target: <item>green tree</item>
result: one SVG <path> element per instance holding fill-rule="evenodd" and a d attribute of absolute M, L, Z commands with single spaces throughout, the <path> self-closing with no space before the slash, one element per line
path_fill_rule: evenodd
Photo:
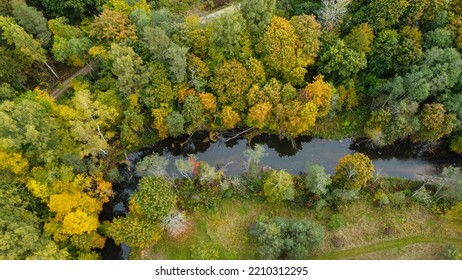
<path fill-rule="evenodd" d="M 238 58 L 242 48 L 241 44 L 241 40 L 245 30 L 245 21 L 240 12 L 235 12 L 231 13 L 225 13 L 207 23 L 207 33 L 209 44 L 209 55 L 214 61 L 219 62 L 229 59 Z"/>
<path fill-rule="evenodd" d="M 400 18 L 406 11 L 406 9 L 409 5 L 410 0 L 391 0 L 385 1 L 373 0 L 363 4 L 359 6 L 359 10 L 353 12 L 353 18 L 350 20 L 355 24 L 363 22 L 368 22 L 375 31 L 381 31 L 385 29 L 390 28 L 396 27 L 400 22 Z"/>
<path fill-rule="evenodd" d="M 246 21 L 248 30 L 250 31 L 250 34 L 254 43 L 258 42 L 265 31 L 266 27 L 270 24 L 271 20 L 274 15 L 276 6 L 276 0 L 246 0 L 242 2 L 240 9 L 244 18 Z"/>
<path fill-rule="evenodd" d="M 140 177 L 144 177 L 148 176 L 155 177 L 167 176 L 168 175 L 166 169 L 168 165 L 169 161 L 165 157 L 157 155 L 158 154 L 152 154 L 152 155 L 144 157 L 140 162 L 136 164 L 136 172 Z"/>
<path fill-rule="evenodd" d="M 171 80 L 175 83 L 179 83 L 184 81 L 186 77 L 187 59 L 188 48 L 182 47 L 174 43 L 171 43 L 165 54 L 167 61 L 168 61 Z"/>
<path fill-rule="evenodd" d="M 15 54 L 17 59 L 30 67 L 31 64 L 35 62 L 46 62 L 45 50 L 41 47 L 41 43 L 28 34 L 28 33 L 11 18 L 0 16 L 0 28 L 3 32 L 2 33 L 2 37 L 4 41 L 9 47 L 13 48 Z"/>
<path fill-rule="evenodd" d="M 145 47 L 149 50 L 151 55 L 153 59 L 161 61 L 165 60 L 167 50 L 172 42 L 166 33 L 165 30 L 157 26 L 154 27 L 150 26 L 145 26 L 142 32 L 142 37 L 141 37 Z"/>
<path fill-rule="evenodd" d="M 65 17 L 49 20 L 48 25 L 53 34 L 53 39 L 52 54 L 57 61 L 63 62 L 75 66 L 83 66 L 87 60 L 87 53 L 92 44 L 89 38 L 85 36 L 84 32 L 78 28 L 67 24 Z"/>
<path fill-rule="evenodd" d="M 120 138 L 121 142 L 127 149 L 131 149 L 138 146 L 141 142 L 139 135 L 145 131 L 144 124 L 145 126 L 145 120 L 144 116 L 135 110 L 131 109 L 128 109 L 123 112 L 123 118 L 122 122 L 120 126 Z"/>
<path fill-rule="evenodd" d="M 278 171 L 272 170 L 269 174 L 265 181 L 264 180 L 263 187 L 264 193 L 267 198 L 269 202 L 280 202 L 286 200 L 293 200 L 295 193 L 293 180 L 290 174 L 283 170 Z"/>
<path fill-rule="evenodd" d="M 176 195 L 173 191 L 172 184 L 163 177 L 145 177 L 140 180 L 138 189 L 132 196 L 130 201 L 131 205 L 131 211 L 141 217 L 149 221 L 158 221 L 167 215 L 175 211 L 176 211 Z"/>
<path fill-rule="evenodd" d="M 20 93 L 9 84 L 7 83 L 3 83 L 1 84 L 0 85 L 0 101 L 8 100 L 12 100 L 16 98 Z"/>
<path fill-rule="evenodd" d="M 189 131 L 191 132 L 198 128 L 204 120 L 204 110 L 200 97 L 197 95 L 188 95 L 185 100 L 183 107 L 182 115 L 183 115 L 186 122 L 189 123 L 190 128 Z"/>
<path fill-rule="evenodd" d="M 32 165 L 50 163 L 56 160 L 68 149 L 73 152 L 73 142 L 69 137 L 60 121 L 57 117 L 55 112 L 51 109 L 53 105 L 50 101 L 37 98 L 31 94 L 20 100 L 3 102 L 0 106 L 0 122 L 3 124 L 0 127 L 0 149 L 7 152 L 17 152 L 22 153 Z"/>
<path fill-rule="evenodd" d="M 42 233 L 42 222 L 36 214 L 29 210 L 30 206 L 18 193 L 17 186 L 7 186 L 3 185 L 0 189 L 0 260 L 24 260 L 28 259 L 37 260 L 49 260 L 53 259 L 60 260 L 67 259 L 69 256 L 68 250 L 59 248 L 56 243 L 52 241 L 48 235 Z"/>
<path fill-rule="evenodd" d="M 320 64 L 319 71 L 324 74 L 331 78 L 343 80 L 349 78 L 353 75 L 366 68 L 367 64 L 366 57 L 364 53 L 360 53 L 350 48 L 346 45 L 344 41 L 339 39 L 324 53 L 320 57 Z"/>
<path fill-rule="evenodd" d="M 185 120 L 183 116 L 183 115 L 176 111 L 172 111 L 166 118 L 165 121 L 168 128 L 168 130 L 169 134 L 173 137 L 177 137 L 185 133 L 184 124 L 185 126 Z"/>
<path fill-rule="evenodd" d="M 374 34 L 372 29 L 368 23 L 363 23 L 354 27 L 350 32 L 344 39 L 346 45 L 350 48 L 354 50 L 359 53 L 363 53 L 368 54 L 371 50 L 371 45 L 374 38 Z"/>
<path fill-rule="evenodd" d="M 150 245 L 154 244 L 161 238 L 162 234 L 162 230 L 160 226 L 152 221 L 140 218 L 130 213 L 127 217 L 122 217 L 116 218 L 110 223 L 105 223 L 105 228 L 107 235 L 114 239 L 117 244 L 124 243 L 131 247 L 138 248 L 145 248 Z"/>
<path fill-rule="evenodd" d="M 43 14 L 33 7 L 29 6 L 24 2 L 20 0 L 11 0 L 12 9 L 12 13 L 14 17 L 18 24 L 22 26 L 28 33 L 33 35 L 42 42 L 42 46 L 47 46 L 51 39 L 51 34 L 47 27 L 47 21 Z"/>
<path fill-rule="evenodd" d="M 112 63 L 111 67 L 111 71 L 117 78 L 116 86 L 119 91 L 126 96 L 132 93 L 135 89 L 140 87 L 143 83 L 143 79 L 142 75 L 145 70 L 142 59 L 137 55 L 131 47 L 123 46 L 116 44 L 112 44 L 109 53 L 109 59 Z"/>
<path fill-rule="evenodd" d="M 310 192 L 315 194 L 319 196 L 325 195 L 328 191 L 328 187 L 332 182 L 331 176 L 328 174 L 326 174 L 324 167 L 316 164 L 308 164 L 306 174 L 304 178 L 305 188 Z"/>
<path fill-rule="evenodd" d="M 63 16 L 69 19 L 73 22 L 78 22 L 85 18 L 94 14 L 100 11 L 101 7 L 105 0 L 81 0 L 77 1 L 69 0 L 58 1 L 52 0 L 39 0 L 41 5 L 45 10 L 47 16 L 51 18 L 59 17 Z"/>
<path fill-rule="evenodd" d="M 314 247 L 321 244 L 324 238 L 324 232 L 323 228 L 315 223 L 308 220 L 297 220 L 293 221 L 283 218 L 278 217 L 271 220 L 266 218 L 262 218 L 253 225 L 249 231 L 249 235 L 257 240 L 260 246 L 258 252 L 263 259 L 303 259 L 308 256 Z"/>
<path fill-rule="evenodd" d="M 177 98 L 177 93 L 173 90 L 173 86 L 169 78 L 168 71 L 165 66 L 161 63 L 155 62 L 157 63 L 150 63 L 146 65 L 147 77 L 146 87 L 143 88 L 141 92 L 141 101 L 149 108 L 158 108 L 162 105 L 167 106 L 173 105 L 173 101 Z"/>

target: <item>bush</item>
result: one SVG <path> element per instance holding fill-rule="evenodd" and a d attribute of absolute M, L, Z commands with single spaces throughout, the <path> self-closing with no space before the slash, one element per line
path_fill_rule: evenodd
<path fill-rule="evenodd" d="M 162 224 L 165 229 L 170 236 L 176 238 L 174 237 L 178 237 L 181 234 L 186 231 L 188 224 L 188 222 L 184 213 L 182 212 L 178 212 L 176 213 L 172 213 L 163 218 Z"/>
<path fill-rule="evenodd" d="M 252 226 L 249 232 L 250 236 L 257 239 L 260 246 L 258 251 L 261 257 L 265 259 L 302 259 L 309 255 L 310 251 L 316 246 L 322 243 L 324 236 L 324 231 L 322 227 L 308 220 L 297 220 L 293 221 L 279 217 L 272 220 L 263 217 Z"/>
<path fill-rule="evenodd" d="M 401 192 L 397 192 L 392 194 L 389 196 L 391 205 L 394 207 L 401 207 L 405 205 L 406 201 L 406 196 L 404 192 L 402 190 Z"/>
<path fill-rule="evenodd" d="M 330 231 L 331 230 L 336 230 L 344 226 L 345 224 L 345 220 L 342 214 L 335 214 L 330 217 L 330 218 L 327 225 Z"/>
<path fill-rule="evenodd" d="M 218 250 L 214 248 L 213 244 L 204 242 L 205 241 L 201 241 L 198 245 L 193 245 L 192 250 L 191 258 L 194 260 L 214 260 L 218 259 L 219 255 Z"/>
<path fill-rule="evenodd" d="M 462 255 L 458 248 L 453 245 L 454 244 L 449 244 L 444 247 L 440 254 L 441 259 L 446 260 L 460 260 L 462 259 Z"/>
<path fill-rule="evenodd" d="M 387 206 L 391 203 L 390 202 L 389 198 L 387 194 L 381 190 L 379 190 L 374 196 L 374 202 L 378 204 L 380 206 Z"/>

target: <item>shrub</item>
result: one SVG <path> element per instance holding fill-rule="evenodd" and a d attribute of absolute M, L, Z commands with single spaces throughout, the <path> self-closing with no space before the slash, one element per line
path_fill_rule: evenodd
<path fill-rule="evenodd" d="M 176 213 L 171 213 L 167 215 L 167 216 L 163 218 L 162 224 L 166 231 L 170 236 L 175 238 L 187 230 L 188 222 L 184 213 L 182 212 L 178 212 Z"/>
<path fill-rule="evenodd" d="M 260 246 L 258 251 L 261 257 L 265 259 L 302 259 L 306 257 L 314 247 L 322 243 L 324 236 L 324 231 L 322 227 L 308 220 L 299 220 L 293 221 L 279 217 L 272 220 L 263 217 L 252 226 L 249 232 L 249 236 L 256 238 Z"/>
<path fill-rule="evenodd" d="M 201 241 L 198 245 L 193 245 L 192 250 L 191 258 L 195 260 L 214 260 L 218 259 L 219 255 L 218 250 L 214 248 L 213 244 L 204 242 L 205 241 Z"/>
<path fill-rule="evenodd" d="M 330 231 L 331 230 L 335 230 L 340 228 L 344 226 L 345 224 L 345 220 L 342 214 L 335 214 L 330 217 L 330 218 L 327 225 Z"/>

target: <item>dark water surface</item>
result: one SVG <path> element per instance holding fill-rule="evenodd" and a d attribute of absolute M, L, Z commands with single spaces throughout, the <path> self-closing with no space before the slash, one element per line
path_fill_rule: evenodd
<path fill-rule="evenodd" d="M 263 135 L 255 137 L 249 142 L 242 137 L 227 141 L 232 135 L 223 134 L 217 142 L 208 141 L 207 134 L 196 133 L 186 144 L 182 145 L 188 138 L 186 137 L 174 140 L 169 139 L 158 143 L 154 146 L 128 155 L 133 167 L 123 166 L 120 170 L 126 181 L 113 187 L 117 194 L 110 202 L 106 204 L 100 216 L 101 220 L 110 220 L 115 216 L 122 216 L 126 214 L 131 193 L 135 190 L 138 180 L 134 172 L 134 165 L 145 156 L 156 153 L 169 159 L 168 173 L 176 178 L 180 176 L 174 165 L 175 160 L 193 154 L 201 161 L 205 161 L 214 166 L 226 166 L 226 175 L 237 175 L 243 173 L 244 151 L 255 144 L 261 144 L 266 150 L 267 155 L 263 159 L 260 164 L 276 169 L 283 169 L 293 174 L 298 174 L 305 171 L 308 162 L 316 163 L 324 167 L 328 173 L 332 174 L 340 158 L 347 154 L 358 152 L 364 153 L 373 160 L 375 171 L 383 176 L 402 177 L 412 179 L 421 179 L 427 176 L 437 175 L 443 167 L 450 165 L 462 166 L 462 156 L 449 151 L 447 143 L 443 142 L 433 147 L 408 143 L 402 143 L 382 149 L 371 147 L 367 141 L 353 142 L 349 139 L 339 141 L 315 139 L 308 137 L 300 137 L 293 141 L 279 139 L 277 136 Z M 112 240 L 108 240 L 106 246 L 102 251 L 103 259 L 126 259 L 130 249 L 126 246 L 116 246 Z"/>

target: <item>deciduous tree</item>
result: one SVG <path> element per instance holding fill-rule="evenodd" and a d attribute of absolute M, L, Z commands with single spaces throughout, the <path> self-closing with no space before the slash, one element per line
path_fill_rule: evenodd
<path fill-rule="evenodd" d="M 357 191 L 366 186 L 368 181 L 373 177 L 374 167 L 372 161 L 365 155 L 361 153 L 355 153 L 344 156 L 340 159 L 338 164 L 335 169 L 335 173 L 333 177 L 333 181 L 338 187 L 343 188 L 349 190 L 353 190 Z"/>
<path fill-rule="evenodd" d="M 295 192 L 293 180 L 290 174 L 283 170 L 278 171 L 272 170 L 266 179 L 263 184 L 263 191 L 269 202 L 279 202 L 287 200 L 290 201 L 294 199 Z"/>

